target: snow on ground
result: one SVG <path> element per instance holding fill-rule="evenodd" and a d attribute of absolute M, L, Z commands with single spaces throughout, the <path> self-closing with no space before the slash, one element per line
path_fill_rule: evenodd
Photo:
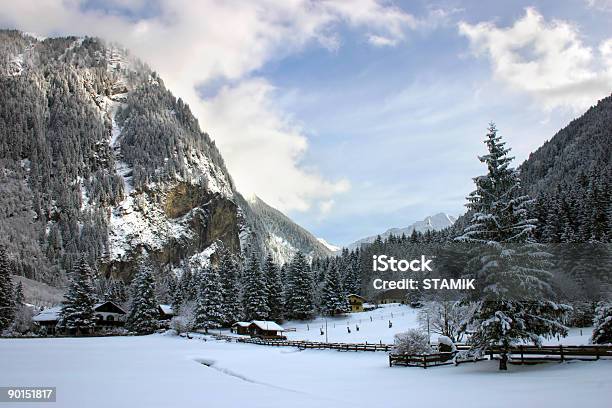
<path fill-rule="evenodd" d="M 57 407 L 69 408 L 92 407 L 200 407 L 213 406 L 236 407 L 364 407 L 402 407 L 413 406 L 469 408 L 490 407 L 547 407 L 564 408 L 606 406 L 612 397 L 612 361 L 553 363 L 531 366 L 510 366 L 508 372 L 498 372 L 496 362 L 484 362 L 431 368 L 389 367 L 386 353 L 354 352 L 341 352 L 329 350 L 300 350 L 216 341 L 189 340 L 175 336 L 154 335 L 141 337 L 72 338 L 40 339 L 5 339 L 0 341 L 1 362 L 0 385 L 57 386 Z M 35 406 L 20 402 L 22 408 Z"/>
<path fill-rule="evenodd" d="M 368 312 L 352 313 L 337 317 L 319 317 L 308 322 L 298 321 L 289 321 L 282 324 L 284 328 L 295 328 L 296 332 L 286 332 L 288 339 L 295 340 L 325 341 L 325 335 L 321 335 L 321 330 L 325 331 L 325 323 L 327 319 L 327 342 L 361 343 L 366 342 L 375 343 L 393 343 L 394 334 L 413 328 L 418 327 L 417 318 L 417 310 L 405 305 L 389 304 Z M 390 320 L 393 327 L 388 328 Z M 352 332 L 347 331 L 347 325 Z M 359 325 L 359 332 L 355 329 Z"/>
<path fill-rule="evenodd" d="M 371 311 L 358 313 L 351 313 L 344 316 L 327 318 L 327 342 L 360 343 L 366 342 L 373 343 L 385 343 L 392 344 L 394 335 L 407 329 L 419 327 L 417 318 L 418 310 L 405 305 L 395 304 L 388 304 Z M 321 330 L 325 331 L 325 318 L 319 317 L 310 321 L 289 321 L 282 324 L 284 328 L 295 328 L 296 332 L 286 332 L 288 339 L 295 340 L 325 341 L 325 335 L 321 335 Z M 544 344 L 553 345 L 580 345 L 589 344 L 589 338 L 592 332 L 592 328 L 584 328 L 580 334 L 581 329 L 571 328 L 567 337 L 563 338 L 543 339 Z M 437 343 L 438 334 L 431 334 L 432 343 Z M 389 321 L 393 323 L 389 329 Z M 359 332 L 355 329 L 359 325 Z M 350 334 L 347 329 L 347 325 L 350 329 Z"/>

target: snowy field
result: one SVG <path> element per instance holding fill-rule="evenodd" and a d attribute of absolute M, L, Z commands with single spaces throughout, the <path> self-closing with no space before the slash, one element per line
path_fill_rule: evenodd
<path fill-rule="evenodd" d="M 48 405 L 65 408 L 106 407 L 263 407 L 405 407 L 412 406 L 469 408 L 488 407 L 605 407 L 612 399 L 612 360 L 591 362 L 552 363 L 534 366 L 510 366 L 507 373 L 498 372 L 496 361 L 426 369 L 401 367 L 388 368 L 387 354 L 367 352 L 341 352 L 329 350 L 298 350 L 294 348 L 277 348 L 212 340 L 186 339 L 162 334 L 140 337 L 72 338 L 42 339 L 0 339 L 0 385 L 57 386 L 57 403 Z M 34 406 L 20 402 L 19 407 Z"/>
<path fill-rule="evenodd" d="M 327 318 L 327 334 L 328 342 L 359 343 L 367 342 L 376 343 L 382 342 L 392 344 L 394 334 L 413 328 L 419 327 L 417 318 L 418 310 L 405 305 L 391 304 L 382 306 L 374 311 L 348 314 L 344 316 L 335 318 Z M 308 322 L 298 321 L 290 321 L 283 323 L 283 328 L 296 328 L 295 332 L 286 333 L 289 340 L 325 341 L 325 335 L 321 335 L 321 330 L 325 331 L 325 319 L 321 317 Z M 561 344 L 566 345 L 583 345 L 589 343 L 589 338 L 592 332 L 592 328 L 585 328 L 580 335 L 580 329 L 571 329 L 566 338 L 544 340 L 544 344 L 555 345 Z M 431 338 L 432 342 L 437 342 L 437 335 L 432 333 Z M 393 323 L 389 329 L 389 321 Z M 359 332 L 355 329 L 359 325 Z M 350 328 L 350 333 L 346 328 Z"/>

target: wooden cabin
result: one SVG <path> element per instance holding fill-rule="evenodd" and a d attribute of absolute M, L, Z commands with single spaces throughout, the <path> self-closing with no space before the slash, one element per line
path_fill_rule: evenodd
<path fill-rule="evenodd" d="M 250 322 L 237 322 L 233 324 L 231 328 L 231 332 L 234 333 L 241 335 L 249 335 L 249 329 Z"/>
<path fill-rule="evenodd" d="M 159 318 L 161 320 L 168 320 L 172 319 L 173 316 L 174 318 L 174 312 L 171 306 L 171 305 L 164 304 L 160 304 L 159 306 L 158 304 Z"/>
<path fill-rule="evenodd" d="M 248 329 L 250 336 L 253 337 L 265 339 L 279 339 L 286 340 L 286 336 L 283 336 L 284 329 L 274 321 L 262 321 L 254 320 L 249 323 Z"/>
<path fill-rule="evenodd" d="M 355 294 L 350 294 L 346 297 L 348 297 L 348 301 L 350 308 L 350 312 L 352 313 L 359 312 L 363 312 L 364 310 L 364 304 L 366 301 L 366 299 L 359 295 Z"/>

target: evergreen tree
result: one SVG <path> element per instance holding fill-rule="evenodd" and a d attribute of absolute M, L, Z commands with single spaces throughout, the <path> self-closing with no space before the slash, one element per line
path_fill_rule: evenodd
<path fill-rule="evenodd" d="M 600 301 L 596 309 L 595 316 L 593 322 L 594 328 L 591 340 L 593 344 L 612 344 L 612 302 L 608 301 Z"/>
<path fill-rule="evenodd" d="M 270 310 L 268 304 L 268 290 L 265 277 L 261 270 L 256 254 L 252 253 L 251 257 L 245 270 L 243 298 L 244 312 L 246 320 L 264 320 L 268 318 Z"/>
<path fill-rule="evenodd" d="M 0 246 L 0 332 L 9 327 L 13 320 L 14 314 L 14 306 L 15 304 L 13 296 L 13 289 L 10 266 L 6 250 L 3 246 Z"/>
<path fill-rule="evenodd" d="M 268 293 L 268 301 L 267 303 L 270 310 L 268 318 L 271 320 L 278 321 L 282 320 L 283 316 L 283 296 L 282 285 L 280 275 L 280 271 L 269 253 L 265 260 L 264 271 Z"/>
<path fill-rule="evenodd" d="M 219 267 L 219 272 L 221 279 L 223 326 L 230 326 L 234 323 L 239 320 L 242 314 L 240 299 L 240 289 L 238 285 L 239 266 L 229 251 L 224 251 L 221 256 Z"/>
<path fill-rule="evenodd" d="M 471 221 L 458 240 L 475 244 L 474 255 L 468 266 L 471 271 L 475 271 L 476 282 L 484 285 L 480 294 L 472 295 L 471 300 L 475 303 L 470 323 L 477 329 L 471 338 L 472 350 L 480 353 L 492 346 L 501 346 L 500 370 L 506 370 L 507 350 L 518 341 L 528 341 L 540 344 L 540 336 L 549 337 L 558 334 L 566 334 L 566 328 L 559 322 L 568 308 L 551 301 L 554 295 L 549 282 L 551 275 L 547 270 L 547 255 L 540 245 L 534 243 L 532 236 L 536 221 L 527 218 L 527 208 L 530 201 L 528 196 L 521 194 L 518 174 L 510 165 L 513 158 L 508 155 L 509 150 L 498 134 L 495 125 L 491 124 L 485 141 L 489 154 L 478 158 L 489 168 L 487 175 L 475 178 L 476 189 L 468 198 L 468 207 L 472 213 Z"/>
<path fill-rule="evenodd" d="M 321 295 L 321 309 L 324 314 L 332 316 L 339 314 L 346 313 L 349 307 L 347 297 L 343 290 L 337 264 L 336 262 L 331 262 L 326 272 Z"/>
<path fill-rule="evenodd" d="M 73 269 L 71 283 L 65 297 L 60 314 L 60 326 L 69 331 L 77 334 L 90 333 L 95 327 L 94 306 L 96 301 L 92 278 L 92 271 L 83 254 Z"/>
<path fill-rule="evenodd" d="M 183 293 L 184 291 L 183 287 L 179 282 L 174 289 L 171 301 L 172 309 L 174 313 L 175 317 L 179 315 L 184 302 L 185 301 Z"/>
<path fill-rule="evenodd" d="M 21 280 L 17 285 L 14 294 L 14 303 L 16 308 L 18 308 L 25 305 L 25 298 L 23 292 L 23 288 Z"/>
<path fill-rule="evenodd" d="M 194 325 L 195 329 L 204 329 L 208 334 L 208 330 L 220 327 L 224 321 L 224 317 L 222 313 L 222 292 L 221 281 L 217 269 L 212 268 L 208 268 L 202 275 L 201 283 L 195 310 Z"/>
<path fill-rule="evenodd" d="M 127 326 L 129 330 L 140 334 L 149 334 L 156 330 L 158 326 L 159 308 L 155 295 L 155 284 L 151 268 L 146 260 L 141 262 L 139 270 L 133 281 L 131 286 L 132 296 L 130 311 L 127 322 Z"/>
<path fill-rule="evenodd" d="M 311 318 L 314 312 L 313 282 L 309 266 L 303 254 L 298 251 L 292 261 L 288 271 L 288 279 L 286 293 L 286 312 L 290 318 L 305 320 Z"/>

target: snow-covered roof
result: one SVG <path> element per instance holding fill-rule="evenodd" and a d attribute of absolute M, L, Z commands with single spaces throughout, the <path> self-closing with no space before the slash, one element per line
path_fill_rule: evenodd
<path fill-rule="evenodd" d="M 54 307 L 42 310 L 41 312 L 32 318 L 33 321 L 38 322 L 42 322 L 55 321 L 59 320 L 59 315 L 61 311 L 62 307 L 63 306 L 56 306 Z"/>
<path fill-rule="evenodd" d="M 247 327 L 252 323 L 248 322 L 237 322 L 232 325 L 235 326 Z"/>
<path fill-rule="evenodd" d="M 95 311 L 102 306 L 106 304 L 110 304 L 112 305 L 119 310 L 124 314 L 126 314 L 126 312 L 122 307 L 111 301 L 105 301 L 103 302 L 95 303 L 94 308 Z"/>
<path fill-rule="evenodd" d="M 160 304 L 159 306 L 163 313 L 167 315 L 175 315 L 171 306 L 166 304 Z"/>
<path fill-rule="evenodd" d="M 363 300 L 367 300 L 365 298 L 357 294 L 348 294 L 347 297 L 357 297 Z"/>
<path fill-rule="evenodd" d="M 250 322 L 252 323 L 250 324 L 254 324 L 258 327 L 263 330 L 280 331 L 284 331 L 284 329 L 274 321 L 264 321 L 254 320 Z"/>

